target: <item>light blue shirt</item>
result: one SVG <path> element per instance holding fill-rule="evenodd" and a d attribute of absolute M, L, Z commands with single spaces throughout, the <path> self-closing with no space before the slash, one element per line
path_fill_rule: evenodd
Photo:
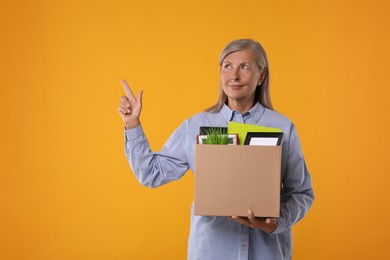
<path fill-rule="evenodd" d="M 242 114 L 237 111 L 233 111 L 224 105 L 220 111 L 216 113 L 201 112 L 186 120 L 178 127 L 167 141 L 160 152 L 152 152 L 141 125 L 133 129 L 125 130 L 125 152 L 129 163 L 136 177 L 141 184 L 150 187 L 157 187 L 173 180 L 178 180 L 190 169 L 196 174 L 194 166 L 194 156 L 196 137 L 199 133 L 200 126 L 216 126 L 227 127 L 229 121 L 273 127 L 282 129 L 284 133 L 282 147 L 281 188 L 281 209 L 280 216 L 277 220 L 277 228 L 273 233 L 269 233 L 248 227 L 225 217 L 203 216 L 195 216 L 192 210 L 190 234 L 188 244 L 188 259 L 193 260 L 228 260 L 259 259 L 263 260 L 292 259 L 292 236 L 291 227 L 306 215 L 314 199 L 310 176 L 306 166 L 294 124 L 284 116 L 257 103 L 249 112 Z"/>

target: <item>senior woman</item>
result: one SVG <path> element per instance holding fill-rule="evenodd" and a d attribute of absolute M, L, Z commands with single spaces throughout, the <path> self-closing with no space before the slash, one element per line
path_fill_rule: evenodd
<path fill-rule="evenodd" d="M 152 153 L 140 123 L 140 116 L 142 105 L 142 91 L 135 97 L 124 80 L 121 81 L 127 96 L 122 96 L 118 110 L 125 124 L 125 152 L 130 165 L 139 182 L 150 187 L 157 187 L 173 180 L 179 180 L 190 168 L 195 174 L 194 163 L 194 152 L 196 141 L 196 136 L 199 132 L 200 126 L 227 126 L 229 121 L 273 127 L 282 129 L 284 133 L 281 172 L 281 204 L 279 218 L 255 218 L 252 211 L 248 211 L 248 218 L 236 217 L 195 216 L 192 209 L 191 226 L 188 247 L 188 259 L 235 259 L 292 259 L 292 238 L 291 227 L 306 215 L 314 199 L 310 176 L 305 163 L 297 133 L 294 124 L 284 116 L 273 110 L 269 90 L 269 67 L 265 51 L 258 42 L 250 39 L 241 39 L 230 42 L 223 50 L 220 56 L 220 93 L 217 103 L 210 108 L 186 120 L 178 127 L 167 141 L 160 152 Z"/>

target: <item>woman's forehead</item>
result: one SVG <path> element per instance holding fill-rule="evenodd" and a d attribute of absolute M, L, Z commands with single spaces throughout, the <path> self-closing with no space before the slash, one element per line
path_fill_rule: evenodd
<path fill-rule="evenodd" d="M 243 50 L 236 51 L 229 54 L 224 58 L 223 62 L 255 62 L 255 57 L 251 51 L 247 49 L 243 49 Z"/>

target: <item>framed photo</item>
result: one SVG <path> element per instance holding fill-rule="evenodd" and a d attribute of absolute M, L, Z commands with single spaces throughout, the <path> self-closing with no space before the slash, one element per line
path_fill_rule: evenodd
<path fill-rule="evenodd" d="M 244 143 L 246 145 L 252 145 L 273 146 L 277 146 L 281 145 L 283 137 L 283 133 L 281 132 L 248 132 Z"/>
<path fill-rule="evenodd" d="M 236 134 L 229 134 L 227 135 L 228 139 L 228 145 L 237 145 L 238 143 L 238 135 Z M 209 138 L 208 137 L 207 135 L 197 135 L 197 144 L 203 144 L 205 143 L 205 139 Z"/>

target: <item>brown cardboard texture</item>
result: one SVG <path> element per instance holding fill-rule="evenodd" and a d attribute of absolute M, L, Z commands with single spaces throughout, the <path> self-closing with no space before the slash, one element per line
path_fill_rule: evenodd
<path fill-rule="evenodd" d="M 280 211 L 280 192 L 281 158 L 282 146 L 259 146 L 237 145 L 209 145 L 197 144 L 195 148 L 195 215 L 212 216 L 246 216 L 249 209 L 253 211 L 256 217 L 279 217 Z"/>

